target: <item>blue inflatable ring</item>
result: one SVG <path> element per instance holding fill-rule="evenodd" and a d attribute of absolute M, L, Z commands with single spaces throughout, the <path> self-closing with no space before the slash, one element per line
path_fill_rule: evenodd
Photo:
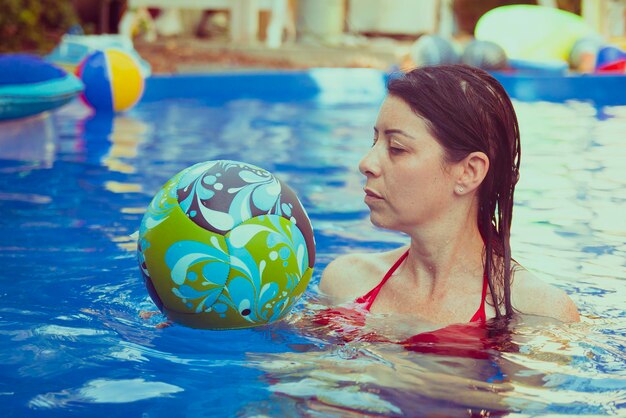
<path fill-rule="evenodd" d="M 74 75 L 44 61 L 38 57 L 26 54 L 0 55 L 0 121 L 25 117 L 57 108 L 67 103 L 77 96 L 84 88 L 83 83 Z"/>

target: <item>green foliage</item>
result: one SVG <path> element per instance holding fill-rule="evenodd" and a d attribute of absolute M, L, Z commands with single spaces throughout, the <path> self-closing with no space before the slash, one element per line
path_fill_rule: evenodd
<path fill-rule="evenodd" d="M 40 52 L 45 52 L 51 49 L 71 25 L 78 23 L 78 18 L 74 9 L 72 1 L 66 0 L 0 0 L 0 52 L 15 52 L 19 51 Z"/>

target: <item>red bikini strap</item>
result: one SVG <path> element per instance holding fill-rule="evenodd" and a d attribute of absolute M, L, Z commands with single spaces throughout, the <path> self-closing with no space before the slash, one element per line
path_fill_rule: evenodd
<path fill-rule="evenodd" d="M 471 322 L 486 321 L 485 301 L 487 293 L 488 283 L 488 277 L 486 271 L 485 271 L 483 279 L 483 284 L 482 291 L 481 302 L 478 309 L 470 321 Z"/>
<path fill-rule="evenodd" d="M 361 297 L 357 298 L 355 302 L 359 304 L 365 304 L 364 309 L 369 311 L 378 294 L 383 286 L 407 257 L 410 250 L 407 250 L 394 264 L 388 271 L 385 275 L 380 283 L 365 295 Z"/>
<path fill-rule="evenodd" d="M 364 309 L 369 311 L 378 294 L 384 285 L 408 256 L 409 250 L 407 250 L 394 264 L 385 275 L 379 284 L 363 296 L 356 299 L 355 302 L 359 304 L 364 304 Z M 487 320 L 485 308 L 485 303 L 488 285 L 488 277 L 485 271 L 483 279 L 483 283 L 481 295 L 481 301 L 478 309 L 474 315 L 470 320 L 470 322 L 486 321 Z"/>

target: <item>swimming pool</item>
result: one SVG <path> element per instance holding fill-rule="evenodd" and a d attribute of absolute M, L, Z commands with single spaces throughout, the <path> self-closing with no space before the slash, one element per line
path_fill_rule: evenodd
<path fill-rule="evenodd" d="M 365 70 L 330 70 L 307 73 L 274 73 L 156 78 L 150 81 L 144 101 L 130 112 L 114 117 L 93 116 L 77 101 L 54 114 L 0 125 L 0 394 L 4 416 L 364 416 L 428 415 L 467 416 L 468 412 L 498 415 L 623 415 L 626 410 L 626 314 L 624 310 L 626 283 L 625 158 L 626 108 L 613 103 L 516 101 L 522 132 L 523 162 L 514 215 L 512 247 L 517 260 L 544 279 L 568 291 L 581 310 L 583 322 L 569 326 L 524 316 L 501 352 L 489 351 L 486 359 L 413 353 L 385 343 L 338 343 L 334 335 L 312 326 L 306 317 L 318 308 L 315 285 L 324 266 L 340 253 L 391 248 L 405 242 L 401 235 L 375 230 L 369 223 L 356 163 L 370 145 L 372 125 L 383 90 L 381 73 Z M 318 258 L 311 288 L 287 320 L 259 329 L 213 332 L 175 326 L 163 329 L 155 327 L 163 318 L 140 319 L 139 312 L 153 310 L 135 260 L 133 235 L 152 196 L 171 175 L 196 162 L 213 159 L 238 159 L 266 168 L 288 183 L 300 196 L 315 228 Z"/>

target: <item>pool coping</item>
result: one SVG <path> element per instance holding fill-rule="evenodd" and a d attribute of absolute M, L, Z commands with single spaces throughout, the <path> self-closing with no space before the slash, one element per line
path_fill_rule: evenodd
<path fill-rule="evenodd" d="M 168 99 L 207 98 L 219 101 L 246 98 L 277 101 L 317 100 L 330 103 L 372 103 L 380 101 L 384 94 L 386 80 L 389 74 L 383 70 L 364 68 L 315 68 L 304 70 L 277 70 L 222 72 L 203 74 L 187 74 L 155 75 L 147 79 L 143 102 Z M 522 101 L 536 101 L 565 102 L 570 100 L 591 102 L 597 105 L 626 105 L 626 75 L 604 74 L 570 74 L 564 75 L 542 74 L 515 74 L 494 72 L 493 75 L 501 82 L 512 98 Z"/>

